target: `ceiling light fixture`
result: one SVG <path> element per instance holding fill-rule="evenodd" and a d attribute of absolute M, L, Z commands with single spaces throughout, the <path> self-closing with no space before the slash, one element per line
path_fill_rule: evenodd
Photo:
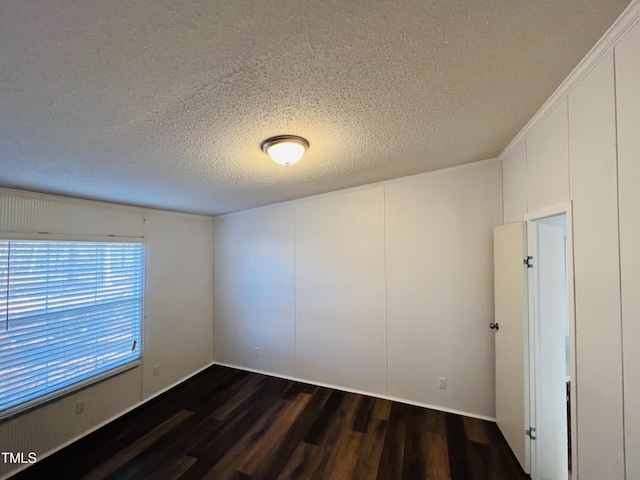
<path fill-rule="evenodd" d="M 261 143 L 261 150 L 269 155 L 276 163 L 287 166 L 294 164 L 299 161 L 309 146 L 309 142 L 305 139 L 301 137 L 293 135 L 281 135 L 268 138 Z"/>

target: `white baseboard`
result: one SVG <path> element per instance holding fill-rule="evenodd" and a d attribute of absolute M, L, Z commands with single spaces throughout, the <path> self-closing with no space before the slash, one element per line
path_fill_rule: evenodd
<path fill-rule="evenodd" d="M 415 401 L 403 398 L 390 396 L 374 392 L 369 392 L 331 384 L 309 380 L 307 379 L 260 370 L 232 364 L 214 361 L 214 364 L 269 376 L 300 382 L 317 386 L 325 387 L 343 391 L 385 399 L 397 402 L 435 410 L 464 416 L 494 422 L 496 421 L 495 417 L 486 416 L 435 405 Z"/>

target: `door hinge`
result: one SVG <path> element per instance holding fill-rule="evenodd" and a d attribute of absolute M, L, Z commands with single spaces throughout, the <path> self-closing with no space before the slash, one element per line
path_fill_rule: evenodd
<path fill-rule="evenodd" d="M 531 263 L 532 259 L 532 256 L 528 256 L 524 259 L 523 260 L 523 264 L 527 266 L 527 268 L 533 268 L 533 264 Z"/>
<path fill-rule="evenodd" d="M 536 429 L 532 427 L 528 429 L 525 431 L 526 435 L 530 437 L 531 440 L 536 440 Z"/>

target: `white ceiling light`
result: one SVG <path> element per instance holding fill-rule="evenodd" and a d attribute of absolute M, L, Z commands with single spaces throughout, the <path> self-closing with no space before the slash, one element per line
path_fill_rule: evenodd
<path fill-rule="evenodd" d="M 301 137 L 293 135 L 282 135 L 269 138 L 265 140 L 261 143 L 261 150 L 266 153 L 277 163 L 287 166 L 294 164 L 300 160 L 306 150 L 309 146 L 309 142 L 305 139 Z"/>

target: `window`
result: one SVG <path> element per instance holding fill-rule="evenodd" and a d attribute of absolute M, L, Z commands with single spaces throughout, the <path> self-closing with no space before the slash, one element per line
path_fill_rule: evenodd
<path fill-rule="evenodd" d="M 140 359 L 140 342 L 143 282 L 144 243 L 0 240 L 0 417 L 9 414 L 130 366 Z"/>

